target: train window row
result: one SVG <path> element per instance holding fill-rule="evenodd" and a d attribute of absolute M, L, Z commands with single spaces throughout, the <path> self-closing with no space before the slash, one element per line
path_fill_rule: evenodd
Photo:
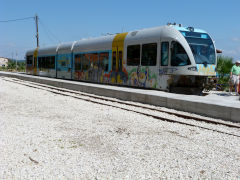
<path fill-rule="evenodd" d="M 78 71 L 85 71 L 91 69 L 89 68 L 103 70 L 105 71 L 108 71 L 109 63 L 109 54 L 108 52 L 104 52 L 102 53 L 96 53 L 80 54 L 76 54 L 75 57 L 75 70 Z"/>
<path fill-rule="evenodd" d="M 44 57 L 38 57 L 38 67 L 40 70 L 43 69 L 54 69 L 55 67 L 55 56 L 48 56 Z"/>
<path fill-rule="evenodd" d="M 150 44 L 135 45 L 131 45 L 127 46 L 127 66 L 139 66 L 140 64 L 143 66 L 156 66 L 157 62 L 157 43 L 148 43 Z M 75 62 L 75 70 L 80 71 L 90 70 L 90 68 L 103 70 L 107 72 L 109 68 L 109 52 L 103 52 L 101 53 L 96 53 L 76 54 L 74 64 Z M 191 64 L 188 56 L 184 48 L 177 42 L 173 41 L 171 44 L 171 66 L 183 66 Z M 38 65 L 39 69 L 55 69 L 55 56 L 46 56 L 44 57 L 38 57 Z M 160 61 L 161 66 L 168 66 L 168 61 L 170 56 L 169 47 L 170 46 L 169 42 L 162 42 L 161 45 L 161 63 Z M 112 70 L 115 71 L 116 69 L 116 52 L 114 51 L 112 55 Z M 27 56 L 27 64 L 32 66 L 33 62 L 33 56 Z M 119 51 L 118 57 L 122 59 L 122 51 Z M 119 66 L 120 70 L 122 65 L 122 60 L 119 59 Z M 64 64 L 61 65 L 64 66 Z"/>
<path fill-rule="evenodd" d="M 129 45 L 127 48 L 127 65 L 130 66 L 140 66 L 138 65 L 145 66 L 156 66 L 157 62 L 157 43 L 149 43 L 151 44 L 135 45 Z M 173 41 L 171 44 L 171 66 L 183 66 L 191 64 L 188 56 L 184 48 L 177 42 Z M 168 66 L 169 54 L 169 42 L 162 42 L 161 45 L 161 66 Z M 114 54 L 113 56 L 113 64 L 114 62 Z M 141 63 L 140 62 L 140 54 L 141 56 Z"/>
<path fill-rule="evenodd" d="M 140 53 L 142 49 L 141 65 L 144 66 L 154 66 L 156 65 L 157 55 L 157 43 L 150 43 L 148 44 L 143 44 L 142 46 L 138 45 L 129 45 L 127 48 L 127 65 L 130 66 L 136 66 L 140 65 Z"/>

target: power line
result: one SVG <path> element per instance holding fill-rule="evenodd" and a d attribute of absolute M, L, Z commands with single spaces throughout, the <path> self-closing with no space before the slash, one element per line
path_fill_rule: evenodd
<path fill-rule="evenodd" d="M 54 33 L 52 33 L 48 27 L 44 24 L 40 18 L 39 17 L 39 21 L 44 30 L 45 30 L 46 34 L 48 37 L 52 42 L 57 41 L 58 43 L 62 43 L 61 42 Z M 53 40 L 54 39 L 56 40 Z"/>
<path fill-rule="evenodd" d="M 35 36 L 38 38 L 38 22 L 36 21 L 39 21 L 43 28 L 47 36 L 50 40 L 51 42 L 55 43 L 56 40 L 58 43 L 62 43 L 61 42 L 54 33 L 52 33 L 48 27 L 41 21 L 43 20 L 40 20 L 40 17 L 39 19 L 37 15 L 33 17 L 17 18 L 18 19 L 4 20 L 0 21 L 0 23 L 4 23 L 11 22 L 19 21 L 23 20 L 34 19 L 36 22 L 37 35 Z M 36 40 L 38 41 L 38 39 Z M 38 44 L 37 46 L 39 46 Z"/>
<path fill-rule="evenodd" d="M 1 22 L 12 22 L 17 21 L 30 19 L 34 19 L 36 17 L 25 17 L 27 18 L 22 18 L 9 20 L 0 21 Z"/>

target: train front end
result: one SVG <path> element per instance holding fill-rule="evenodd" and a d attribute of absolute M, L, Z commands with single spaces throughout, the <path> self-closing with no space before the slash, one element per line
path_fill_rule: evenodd
<path fill-rule="evenodd" d="M 216 49 L 213 41 L 207 33 L 201 30 L 197 30 L 197 32 L 194 32 L 194 28 L 191 27 L 187 29 L 190 31 L 180 31 L 183 36 L 184 36 L 190 47 L 192 54 L 194 58 L 195 67 L 189 69 L 192 70 L 196 70 L 198 76 L 216 76 L 216 70 L 215 72 L 216 64 Z"/>
<path fill-rule="evenodd" d="M 178 31 L 175 34 L 175 40 L 178 44 L 182 46 L 182 49 L 173 45 L 171 47 L 171 56 L 172 66 L 178 66 L 178 69 L 182 69 L 180 71 L 176 71 L 175 81 L 173 87 L 185 87 L 190 89 L 192 86 L 193 91 L 200 92 L 205 88 L 208 83 L 209 78 L 216 76 L 216 70 L 217 58 L 216 49 L 213 41 L 209 34 L 203 30 L 197 29 L 190 27 L 187 28 L 179 26 L 174 26 L 174 29 Z"/>

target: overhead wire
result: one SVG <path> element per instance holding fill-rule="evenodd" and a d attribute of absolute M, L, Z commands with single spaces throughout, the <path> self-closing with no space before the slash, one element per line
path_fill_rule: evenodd
<path fill-rule="evenodd" d="M 8 20 L 4 20 L 0 21 L 0 22 L 4 23 L 7 22 L 11 22 L 25 20 L 30 19 L 34 19 L 36 17 L 27 17 L 25 18 L 21 18 Z"/>
<path fill-rule="evenodd" d="M 5 20 L 0 20 L 0 23 L 7 23 L 26 20 L 32 19 L 35 20 L 36 16 L 32 16 L 30 17 L 20 18 Z M 2 51 L 3 47 L 1 50 L 1 53 L 7 54 L 9 55 L 7 55 L 9 59 L 12 59 L 13 57 L 13 53 L 14 55 L 15 50 L 14 51 L 13 48 L 7 48 L 9 49 L 7 50 Z M 19 50 L 16 50 L 16 54 L 18 52 L 20 54 L 19 52 L 22 52 L 27 51 L 25 49 L 28 49 L 26 48 L 23 49 L 25 50 L 21 49 L 16 48 L 18 47 L 15 47 L 14 49 L 17 49 Z M 4 47 L 6 46 L 5 44 Z M 22 48 L 22 46 L 20 47 Z"/>
<path fill-rule="evenodd" d="M 61 42 L 54 33 L 52 33 L 48 27 L 44 24 L 40 18 L 38 18 L 39 22 L 44 30 L 47 36 L 50 40 L 52 43 L 57 43 L 55 42 L 61 43 Z M 30 19 L 34 19 L 36 18 L 32 16 L 32 17 L 19 18 L 6 20 L 0 20 L 0 23 L 3 23 L 12 22 L 26 20 Z"/>
<path fill-rule="evenodd" d="M 41 26 L 44 30 L 46 35 L 51 42 L 51 43 L 56 44 L 56 42 L 60 44 L 61 42 L 57 36 L 51 31 L 50 30 L 42 21 L 39 17 L 38 20 L 40 21 L 38 21 Z M 30 19 L 34 19 L 34 21 L 36 17 L 35 16 L 33 17 L 34 16 L 30 17 L 20 18 L 5 20 L 0 20 L 0 23 L 4 23 L 13 22 L 26 20 Z"/>
<path fill-rule="evenodd" d="M 41 26 L 42 26 L 48 37 L 52 42 L 55 41 L 54 44 L 57 40 L 58 43 L 62 43 L 61 42 L 54 33 L 52 33 L 48 27 L 44 24 L 40 18 L 39 17 L 39 22 Z"/>

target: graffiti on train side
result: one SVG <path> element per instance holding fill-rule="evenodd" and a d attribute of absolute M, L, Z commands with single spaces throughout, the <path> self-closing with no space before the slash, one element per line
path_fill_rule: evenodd
<path fill-rule="evenodd" d="M 157 87 L 157 75 L 149 70 L 149 67 L 145 67 L 143 68 L 137 67 L 139 68 L 134 68 L 130 71 L 128 72 L 129 84 L 129 85 L 136 86 L 144 87 L 155 88 Z"/>
<path fill-rule="evenodd" d="M 98 82 L 105 82 L 104 78 L 105 79 L 107 79 L 103 77 L 104 71 L 102 71 L 96 68 L 91 68 L 87 70 L 77 71 L 75 71 L 74 75 L 74 79 L 77 80 L 91 81 Z"/>
<path fill-rule="evenodd" d="M 127 84 L 128 77 L 126 69 L 125 71 L 120 71 L 116 72 L 116 71 L 105 72 L 104 70 L 95 68 L 90 68 L 89 70 L 83 71 L 75 71 L 74 75 L 74 79 L 78 80 L 91 81 L 103 83 L 108 83 L 119 84 L 123 84 L 121 85 Z"/>
<path fill-rule="evenodd" d="M 110 71 L 110 82 L 114 84 L 115 83 L 123 85 L 127 84 L 128 78 L 128 74 L 125 68 L 121 71 Z"/>

